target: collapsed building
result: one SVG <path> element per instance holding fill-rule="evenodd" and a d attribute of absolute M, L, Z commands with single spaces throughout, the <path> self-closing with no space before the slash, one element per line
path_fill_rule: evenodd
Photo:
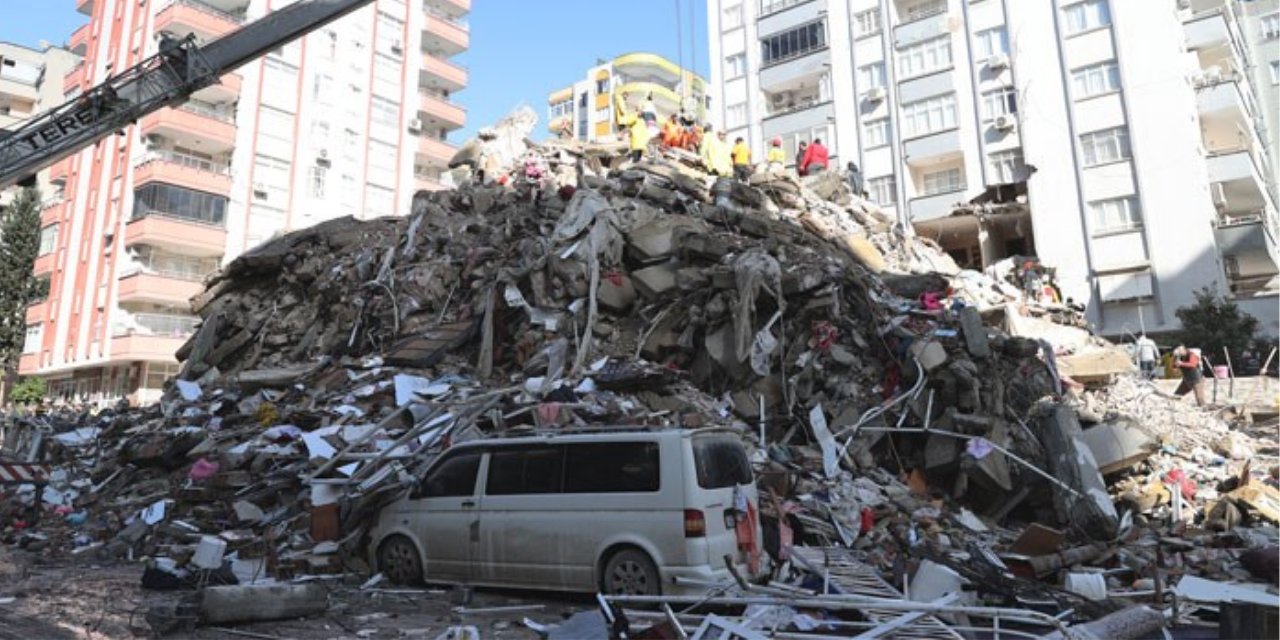
<path fill-rule="evenodd" d="M 1275 448 L 1209 412 L 1180 404 L 1130 374 L 1127 355 L 1069 322 L 1071 308 L 1026 300 L 1015 286 L 958 266 L 939 246 L 898 227 L 831 173 L 805 178 L 761 171 L 744 183 L 706 175 L 697 159 L 677 151 L 623 164 L 614 145 L 525 141 L 535 119 L 517 113 L 463 148 L 456 160 L 459 188 L 416 196 L 410 215 L 366 221 L 337 219 L 269 241 L 228 264 L 192 302 L 202 324 L 178 355 L 183 368 L 160 404 L 80 416 L 42 416 L 10 425 L 6 452 L 51 467 L 49 481 L 5 493 L 8 541 L 31 550 L 112 558 L 152 558 L 151 585 L 274 584 L 318 574 L 375 574 L 362 548 L 371 514 L 405 491 L 451 443 L 505 434 L 603 424 L 735 429 L 753 451 L 769 548 L 777 567 L 771 585 L 726 584 L 701 599 L 608 597 L 578 634 L 677 625 L 683 633 L 742 628 L 741 638 L 782 632 L 899 637 L 956 637 L 1010 624 L 1037 631 L 1131 638 L 1165 625 L 1216 625 L 1231 616 L 1224 582 L 1276 584 L 1275 565 L 1250 559 L 1250 551 L 1274 558 L 1276 538 Z M 1237 604 L 1275 608 L 1274 594 L 1235 596 Z M 157 631 L 196 617 L 155 611 Z M 680 608 L 668 617 L 630 609 L 645 603 Z"/>

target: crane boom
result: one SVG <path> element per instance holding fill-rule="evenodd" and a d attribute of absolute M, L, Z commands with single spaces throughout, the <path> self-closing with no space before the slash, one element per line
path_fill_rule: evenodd
<path fill-rule="evenodd" d="M 304 0 L 273 12 L 201 47 L 191 34 L 182 39 L 166 37 L 161 40 L 159 52 L 58 107 L 28 121 L 14 131 L 0 131 L 0 189 L 27 180 L 37 172 L 160 109 L 185 102 L 194 92 L 216 83 L 220 76 L 324 25 L 368 4 L 374 0 Z"/>

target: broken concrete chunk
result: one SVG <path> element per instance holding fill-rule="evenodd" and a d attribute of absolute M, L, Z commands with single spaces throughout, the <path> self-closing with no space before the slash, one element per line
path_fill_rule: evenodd
<path fill-rule="evenodd" d="M 629 276 L 620 273 L 616 273 L 609 277 L 602 277 L 597 292 L 597 300 L 602 309 L 615 314 L 624 314 L 636 300 L 636 291 Z"/>
<path fill-rule="evenodd" d="M 652 266 L 632 272 L 632 278 L 636 290 L 642 295 L 649 299 L 658 299 L 677 288 L 677 271 L 670 263 Z"/>

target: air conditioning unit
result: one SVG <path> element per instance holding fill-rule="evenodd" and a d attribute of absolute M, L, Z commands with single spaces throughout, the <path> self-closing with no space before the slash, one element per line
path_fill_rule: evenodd
<path fill-rule="evenodd" d="M 886 96 L 886 91 L 884 87 L 873 87 L 867 91 L 866 97 L 868 101 L 875 102 L 883 100 Z"/>
<path fill-rule="evenodd" d="M 398 40 L 391 42 L 390 50 L 395 54 L 399 54 L 403 53 L 403 43 Z"/>
<path fill-rule="evenodd" d="M 1007 55 L 1003 54 L 997 54 L 988 58 L 987 63 L 988 67 L 992 69 L 1003 69 L 1009 67 L 1010 61 Z"/>
<path fill-rule="evenodd" d="M 1177 7 L 1180 9 L 1191 9 L 1191 0 L 1177 0 Z"/>
<path fill-rule="evenodd" d="M 1007 132 L 1015 129 L 1017 124 L 1016 118 L 1011 115 L 1002 115 L 995 118 L 994 123 L 994 127 L 998 130 Z"/>
<path fill-rule="evenodd" d="M 316 155 L 317 159 L 323 161 L 327 161 L 329 158 L 329 153 L 327 148 L 321 148 L 317 150 Z"/>
<path fill-rule="evenodd" d="M 777 93 L 771 95 L 771 103 L 773 107 L 778 108 L 786 107 L 789 95 L 785 93 Z"/>
<path fill-rule="evenodd" d="M 418 118 L 414 118 L 409 121 L 408 126 L 408 130 L 412 133 L 420 133 L 423 129 L 423 124 L 422 120 Z"/>
<path fill-rule="evenodd" d="M 268 189 L 266 183 L 258 181 L 260 182 L 254 182 L 253 187 L 253 191 L 257 194 L 266 194 Z"/>

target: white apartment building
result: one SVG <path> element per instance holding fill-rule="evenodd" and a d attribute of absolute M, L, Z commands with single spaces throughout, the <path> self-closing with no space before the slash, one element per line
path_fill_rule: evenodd
<path fill-rule="evenodd" d="M 79 56 L 66 49 L 43 42 L 35 49 L 12 43 L 0 42 L 0 129 L 14 129 L 26 120 L 61 104 L 63 100 L 62 83 L 63 76 L 81 60 Z M 47 198 L 54 191 L 49 182 L 49 170 L 38 172 L 36 185 Z M 16 188 L 0 190 L 0 204 L 8 204 L 16 192 Z"/>
<path fill-rule="evenodd" d="M 790 157 L 799 141 L 820 138 L 829 148 L 836 171 L 853 161 L 862 169 L 871 197 L 925 236 L 935 239 L 963 265 L 979 268 L 1011 255 L 1035 255 L 1056 270 L 1064 296 L 1087 304 L 1090 323 L 1103 335 L 1177 330 L 1176 308 L 1190 304 L 1203 286 L 1229 293 L 1273 335 L 1279 333 L 1275 175 L 1266 140 L 1274 147 L 1274 92 L 1260 100 L 1259 79 L 1271 80 L 1258 52 L 1268 47 L 1274 61 L 1276 44 L 1259 41 L 1271 20 L 1253 3 L 1213 0 L 708 0 L 712 91 L 723 96 L 711 118 L 749 141 L 757 155 L 773 137 L 782 137 Z"/>

